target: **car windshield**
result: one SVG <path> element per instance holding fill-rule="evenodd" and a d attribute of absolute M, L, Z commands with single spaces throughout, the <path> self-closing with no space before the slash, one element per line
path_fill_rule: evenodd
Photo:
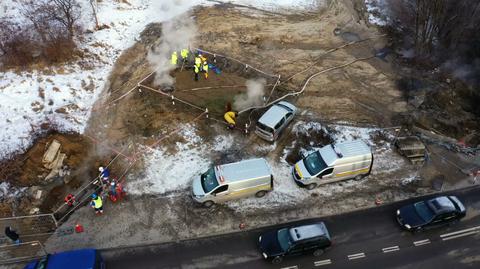
<path fill-rule="evenodd" d="M 425 202 L 418 202 L 414 204 L 415 209 L 418 215 L 426 222 L 428 222 L 433 219 L 434 215 L 432 211 Z"/>
<path fill-rule="evenodd" d="M 260 122 L 257 122 L 257 126 L 262 130 L 270 134 L 271 134 L 275 131 L 270 127 L 269 127 L 264 124 Z"/>
<path fill-rule="evenodd" d="M 277 235 L 278 241 L 281 247 L 284 251 L 287 251 L 289 248 L 291 244 L 291 240 L 288 229 L 286 228 L 279 230 Z"/>
<path fill-rule="evenodd" d="M 201 175 L 201 181 L 203 189 L 204 189 L 205 193 L 208 193 L 217 187 L 219 184 L 216 178 L 214 167 L 211 167 L 208 171 Z"/>
<path fill-rule="evenodd" d="M 304 160 L 305 167 L 312 176 L 317 174 L 326 168 L 327 166 L 326 164 L 320 155 L 319 151 L 315 151 L 307 156 Z"/>

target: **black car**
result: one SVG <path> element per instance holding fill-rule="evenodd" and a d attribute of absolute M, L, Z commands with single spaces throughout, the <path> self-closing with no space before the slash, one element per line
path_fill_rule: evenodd
<path fill-rule="evenodd" d="M 270 260 L 275 264 L 280 263 L 285 256 L 302 255 L 300 254 L 311 253 L 316 256 L 322 255 L 325 249 L 331 246 L 331 239 L 328 230 L 323 222 L 279 229 L 262 234 L 259 238 L 259 246 L 263 256 L 266 260 Z"/>
<path fill-rule="evenodd" d="M 463 204 L 454 196 L 440 196 L 424 201 L 417 202 L 413 204 L 407 205 L 397 210 L 397 222 L 404 228 L 411 231 L 417 231 L 431 227 L 439 226 L 457 221 L 464 217 L 466 213 L 466 210 Z"/>

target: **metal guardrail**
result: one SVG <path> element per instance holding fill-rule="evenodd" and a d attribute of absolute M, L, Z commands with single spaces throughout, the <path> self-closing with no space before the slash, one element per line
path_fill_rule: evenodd
<path fill-rule="evenodd" d="M 24 262 L 36 259 L 47 255 L 48 254 L 45 249 L 42 243 L 38 241 L 33 241 L 17 244 L 12 244 L 4 245 L 0 246 L 0 265 L 12 264 L 13 263 Z"/>
<path fill-rule="evenodd" d="M 20 235 L 25 234 L 30 234 L 49 233 L 54 231 L 58 227 L 58 223 L 53 213 L 48 214 L 44 214 L 24 216 L 20 216 L 4 218 L 0 218 L 0 227 L 5 227 L 10 226 L 14 228 Z"/>

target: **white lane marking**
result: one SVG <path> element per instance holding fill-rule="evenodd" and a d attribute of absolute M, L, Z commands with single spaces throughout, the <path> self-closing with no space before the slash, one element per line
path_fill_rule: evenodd
<path fill-rule="evenodd" d="M 283 267 L 280 269 L 298 269 L 298 266 L 296 265 L 288 267 Z"/>
<path fill-rule="evenodd" d="M 447 237 L 463 233 L 466 233 L 472 231 L 478 231 L 476 230 L 480 231 L 480 226 L 475 226 L 477 227 L 474 227 L 458 231 L 450 233 L 440 235 L 441 238 Z"/>
<path fill-rule="evenodd" d="M 431 243 L 429 239 L 424 239 L 426 240 L 415 241 L 414 244 L 415 246 L 419 246 Z"/>
<path fill-rule="evenodd" d="M 454 236 L 446 237 L 442 238 L 443 241 L 445 241 L 461 237 L 472 235 L 480 232 L 480 230 L 476 231 L 473 231 L 466 233 L 459 234 Z"/>
<path fill-rule="evenodd" d="M 349 260 L 359 259 L 360 258 L 364 258 L 366 257 L 364 253 L 358 253 L 356 254 L 352 254 L 347 256 Z"/>
<path fill-rule="evenodd" d="M 325 260 L 317 261 L 314 262 L 314 266 L 319 266 L 331 264 L 333 262 L 329 259 Z"/>
<path fill-rule="evenodd" d="M 400 250 L 401 249 L 397 246 L 391 246 L 393 247 L 382 248 L 382 251 L 385 253 L 396 251 Z"/>

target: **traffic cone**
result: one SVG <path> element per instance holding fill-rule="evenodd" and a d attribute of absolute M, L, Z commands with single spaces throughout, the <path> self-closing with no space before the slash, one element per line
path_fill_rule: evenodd
<path fill-rule="evenodd" d="M 80 233 L 84 232 L 84 229 L 82 225 L 77 223 L 75 226 L 75 231 L 76 233 Z"/>

